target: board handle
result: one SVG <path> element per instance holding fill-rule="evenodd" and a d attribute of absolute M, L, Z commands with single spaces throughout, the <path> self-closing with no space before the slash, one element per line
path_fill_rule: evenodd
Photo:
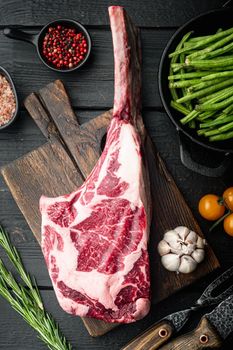
<path fill-rule="evenodd" d="M 220 348 L 222 344 L 222 340 L 214 329 L 208 321 L 207 318 L 203 317 L 200 322 L 196 329 L 191 332 L 181 336 L 171 341 L 167 344 L 161 347 L 160 350 L 187 350 L 185 349 L 194 350 L 199 350 L 209 348 Z"/>
<path fill-rule="evenodd" d="M 120 350 L 155 350 L 161 347 L 164 343 L 168 341 L 172 335 L 174 331 L 174 329 L 168 321 L 164 320 L 158 323 L 157 323 L 151 327 L 143 333 L 134 339 L 124 347 Z"/>

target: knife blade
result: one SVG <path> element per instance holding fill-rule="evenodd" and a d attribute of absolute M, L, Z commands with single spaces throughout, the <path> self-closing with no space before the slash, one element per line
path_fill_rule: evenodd
<path fill-rule="evenodd" d="M 204 315 L 201 320 L 197 328 L 191 332 L 181 336 L 168 343 L 160 348 L 160 350 L 199 350 L 207 348 L 220 348 L 223 342 L 229 335 L 233 330 L 233 295 L 231 295 L 221 303 L 210 313 Z"/>
<path fill-rule="evenodd" d="M 231 295 L 225 300 L 221 303 L 210 313 L 205 315 L 205 316 L 211 324 L 217 331 L 223 340 L 228 337 L 228 336 L 233 330 L 233 295 Z"/>

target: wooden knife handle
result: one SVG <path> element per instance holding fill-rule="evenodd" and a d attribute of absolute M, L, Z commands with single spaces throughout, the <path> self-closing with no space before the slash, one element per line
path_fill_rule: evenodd
<path fill-rule="evenodd" d="M 208 348 L 218 348 L 222 346 L 222 341 L 220 337 L 205 317 L 203 317 L 195 330 L 191 332 L 181 336 L 171 341 L 167 344 L 161 347 L 160 350 L 198 350 Z"/>
<path fill-rule="evenodd" d="M 163 344 L 170 339 L 174 330 L 171 324 L 167 321 L 164 320 L 160 322 L 155 324 L 143 333 L 134 339 L 124 347 L 120 350 L 155 350 L 159 348 Z"/>

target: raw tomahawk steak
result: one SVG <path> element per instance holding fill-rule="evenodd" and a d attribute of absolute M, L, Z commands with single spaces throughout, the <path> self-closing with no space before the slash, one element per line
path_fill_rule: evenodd
<path fill-rule="evenodd" d="M 95 167 L 82 186 L 73 193 L 55 198 L 42 197 L 40 201 L 40 208 L 42 216 L 42 248 L 49 272 L 59 303 L 64 310 L 75 315 L 91 317 L 110 322 L 118 322 L 129 323 L 144 317 L 148 312 L 150 307 L 150 289 L 149 266 L 147 247 L 150 219 L 150 200 L 148 176 L 146 168 L 142 159 L 144 130 L 140 110 L 140 95 L 141 81 L 140 58 L 140 48 L 137 30 L 134 26 L 123 8 L 117 6 L 109 7 L 109 12 L 113 39 L 115 66 L 115 91 L 113 116 L 108 130 L 106 144 L 103 152 Z"/>

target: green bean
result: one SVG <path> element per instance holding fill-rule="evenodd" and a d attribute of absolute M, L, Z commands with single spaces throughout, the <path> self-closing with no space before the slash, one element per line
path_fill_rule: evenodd
<path fill-rule="evenodd" d="M 169 87 L 178 88 L 189 87 L 193 85 L 193 84 L 197 84 L 196 85 L 200 82 L 200 80 L 192 79 L 190 80 L 183 80 L 175 82 L 170 82 Z"/>
<path fill-rule="evenodd" d="M 199 82 L 195 85 L 191 85 L 189 89 L 187 90 L 190 92 L 192 92 L 200 90 L 209 86 L 213 86 L 212 85 L 223 81 L 224 80 L 219 78 L 217 79 L 209 81 L 206 81 L 200 82 L 200 80 L 197 81 Z"/>
<path fill-rule="evenodd" d="M 233 138 L 233 131 L 230 132 L 218 135 L 212 136 L 209 138 L 209 141 L 221 141 L 226 140 L 232 138 Z"/>
<path fill-rule="evenodd" d="M 221 71 L 223 72 L 214 73 L 207 75 L 203 76 L 202 79 L 203 80 L 213 80 L 217 78 L 221 78 L 225 77 L 224 78 L 229 76 L 233 76 L 233 71 Z"/>
<path fill-rule="evenodd" d="M 192 109 L 192 105 L 190 101 L 186 101 L 188 102 L 185 102 L 185 106 L 191 111 Z M 187 90 L 186 86 L 182 86 L 181 88 L 182 90 L 182 94 L 185 95 L 186 95 L 188 91 Z M 180 63 L 184 63 L 185 61 L 185 56 L 184 54 L 180 54 Z M 193 128 L 193 126 L 195 123 L 196 122 L 192 121 L 189 123 L 189 127 Z M 181 74 L 185 73 L 184 72 L 184 69 L 181 69 Z M 183 83 L 183 84 L 187 84 L 187 81 L 186 81 L 184 82 Z"/>
<path fill-rule="evenodd" d="M 191 120 L 188 125 L 191 129 L 195 129 L 196 127 L 196 125 L 195 120 Z"/>
<path fill-rule="evenodd" d="M 217 95 L 213 97 L 208 99 L 203 103 L 204 105 L 208 104 L 215 103 L 219 102 L 233 95 L 233 87 L 230 87 L 232 88 L 227 91 L 224 90 L 226 89 L 224 89 L 220 91 L 222 92 Z"/>
<path fill-rule="evenodd" d="M 207 137 L 209 137 L 210 136 L 219 134 L 219 130 L 217 129 L 210 129 L 203 134 Z M 204 130 L 206 129 L 201 129 Z"/>
<path fill-rule="evenodd" d="M 231 122 L 227 124 L 220 127 L 216 129 L 212 129 L 212 130 L 210 129 L 204 133 L 206 137 L 218 134 L 222 134 L 220 133 L 225 132 L 231 130 L 233 127 L 233 122 Z M 201 130 L 205 130 L 207 129 L 203 129 Z"/>
<path fill-rule="evenodd" d="M 229 130 L 233 128 L 233 120 L 232 122 L 228 123 L 227 124 L 223 126 L 218 129 L 220 132 L 224 132 Z"/>
<path fill-rule="evenodd" d="M 200 121 L 205 121 L 209 119 L 213 120 L 212 118 L 216 112 L 214 111 L 205 111 L 207 112 L 203 112 L 198 115 L 197 119 Z"/>
<path fill-rule="evenodd" d="M 233 64 L 233 56 L 229 58 L 224 58 L 212 60 L 201 60 L 193 61 L 187 58 L 184 65 L 196 68 L 208 68 L 208 69 L 212 67 L 224 67 L 229 66 Z M 183 64 L 176 64 L 177 66 L 175 67 L 183 68 Z"/>
<path fill-rule="evenodd" d="M 179 121 L 183 124 L 185 124 L 191 121 L 197 117 L 199 113 L 197 112 L 199 111 L 194 110 L 192 111 L 191 112 Z"/>
<path fill-rule="evenodd" d="M 221 48 L 227 43 L 233 40 L 233 33 L 232 33 L 226 37 L 207 47 L 201 50 L 195 52 L 189 55 L 188 58 L 194 58 L 206 53 L 208 53 L 215 50 L 216 49 Z M 222 32 L 216 35 L 220 35 L 224 32 Z"/>
<path fill-rule="evenodd" d="M 185 115 L 187 115 L 191 112 L 189 110 L 182 105 L 174 101 L 171 101 L 170 103 L 171 107 L 172 107 L 178 111 Z"/>
<path fill-rule="evenodd" d="M 226 108 L 223 110 L 223 113 L 227 115 L 228 114 L 233 111 L 233 104 L 231 105 L 230 105 Z"/>
<path fill-rule="evenodd" d="M 191 44 L 193 44 L 201 41 L 202 40 L 212 37 L 212 35 L 205 35 L 207 36 L 203 36 L 190 38 L 188 42 Z"/>
<path fill-rule="evenodd" d="M 231 66 L 227 66 L 226 68 L 222 67 L 211 67 L 211 71 L 214 72 L 218 72 L 233 70 L 233 65 Z M 205 71 L 206 71 L 206 69 L 202 70 Z"/>
<path fill-rule="evenodd" d="M 200 129 L 202 130 L 198 130 L 197 133 L 199 136 L 204 135 L 205 135 L 205 129 Z"/>
<path fill-rule="evenodd" d="M 206 36 L 194 37 L 189 39 L 189 42 L 193 43 L 204 39 L 212 37 L 212 35 L 208 35 Z M 219 28 L 216 32 L 216 34 L 223 31 L 222 28 Z M 226 35 L 228 35 L 227 33 Z"/>
<path fill-rule="evenodd" d="M 218 110 L 222 109 L 227 106 L 233 103 L 233 96 L 232 96 L 228 98 L 227 98 L 221 102 L 211 104 L 209 103 L 204 104 L 196 106 L 196 110 L 201 111 L 214 110 Z M 177 102 L 179 102 L 178 100 Z"/>
<path fill-rule="evenodd" d="M 207 59 L 214 57 L 225 54 L 227 52 L 231 51 L 233 48 L 233 44 L 231 41 L 231 43 L 227 45 L 222 48 L 220 48 L 216 50 L 210 52 L 206 52 L 206 53 L 199 56 L 198 57 L 199 60 L 209 58 Z M 196 57 L 194 56 L 192 56 L 192 57 Z M 191 54 L 190 56 L 191 58 Z"/>
<path fill-rule="evenodd" d="M 212 92 L 213 92 L 217 91 L 231 84 L 233 84 L 233 78 L 220 83 L 210 87 L 205 88 L 200 91 L 195 92 L 189 95 L 184 96 L 176 100 L 176 102 L 181 103 L 192 100 L 193 99 L 201 97 L 208 95 Z"/>
<path fill-rule="evenodd" d="M 200 41 L 197 41 L 193 47 L 193 49 L 197 49 L 202 47 L 203 46 L 219 39 L 220 38 L 227 37 L 225 36 L 233 33 L 233 28 L 231 28 L 229 29 L 216 34 L 209 36 L 208 38 L 200 39 Z M 179 55 L 180 53 L 184 53 L 187 52 L 188 48 L 185 48 L 178 50 L 170 54 L 169 57 L 173 57 Z"/>
<path fill-rule="evenodd" d="M 222 95 L 225 96 L 225 93 L 228 93 L 229 91 L 233 91 L 233 87 L 231 86 L 229 87 L 228 87 L 219 91 L 213 93 L 205 97 L 200 98 L 198 101 L 200 103 L 205 103 L 207 101 L 212 102 L 216 102 L 220 96 L 221 99 Z"/>
<path fill-rule="evenodd" d="M 229 116 L 229 117 L 218 119 L 220 120 L 215 120 L 211 122 L 201 123 L 200 126 L 201 130 L 203 128 L 207 128 L 212 127 L 218 125 L 225 124 L 229 122 L 232 122 L 233 120 L 233 116 Z"/>
<path fill-rule="evenodd" d="M 179 74 L 172 75 L 168 76 L 168 80 L 172 80 L 185 79 L 189 79 L 193 78 L 204 77 L 212 74 L 212 72 L 211 71 L 207 72 L 201 71 L 203 72 L 194 72 Z"/>
<path fill-rule="evenodd" d="M 172 70 L 175 71 L 179 70 L 186 67 L 188 65 L 185 63 L 172 63 L 171 66 Z"/>
<path fill-rule="evenodd" d="M 185 48 L 189 48 L 187 49 L 192 50 L 192 48 L 194 45 L 194 43 L 190 43 L 188 40 L 187 42 L 185 42 L 183 46 Z"/>
<path fill-rule="evenodd" d="M 177 44 L 176 50 L 178 50 L 182 47 L 184 42 L 188 39 L 192 32 L 188 32 L 186 35 L 185 34 L 178 45 Z M 170 91 L 173 99 L 176 100 L 178 99 L 178 95 L 175 89 L 176 88 L 170 88 Z M 171 59 L 171 65 L 177 61 L 178 57 L 176 56 Z M 169 75 L 173 75 L 171 66 L 170 65 L 170 70 Z"/>

